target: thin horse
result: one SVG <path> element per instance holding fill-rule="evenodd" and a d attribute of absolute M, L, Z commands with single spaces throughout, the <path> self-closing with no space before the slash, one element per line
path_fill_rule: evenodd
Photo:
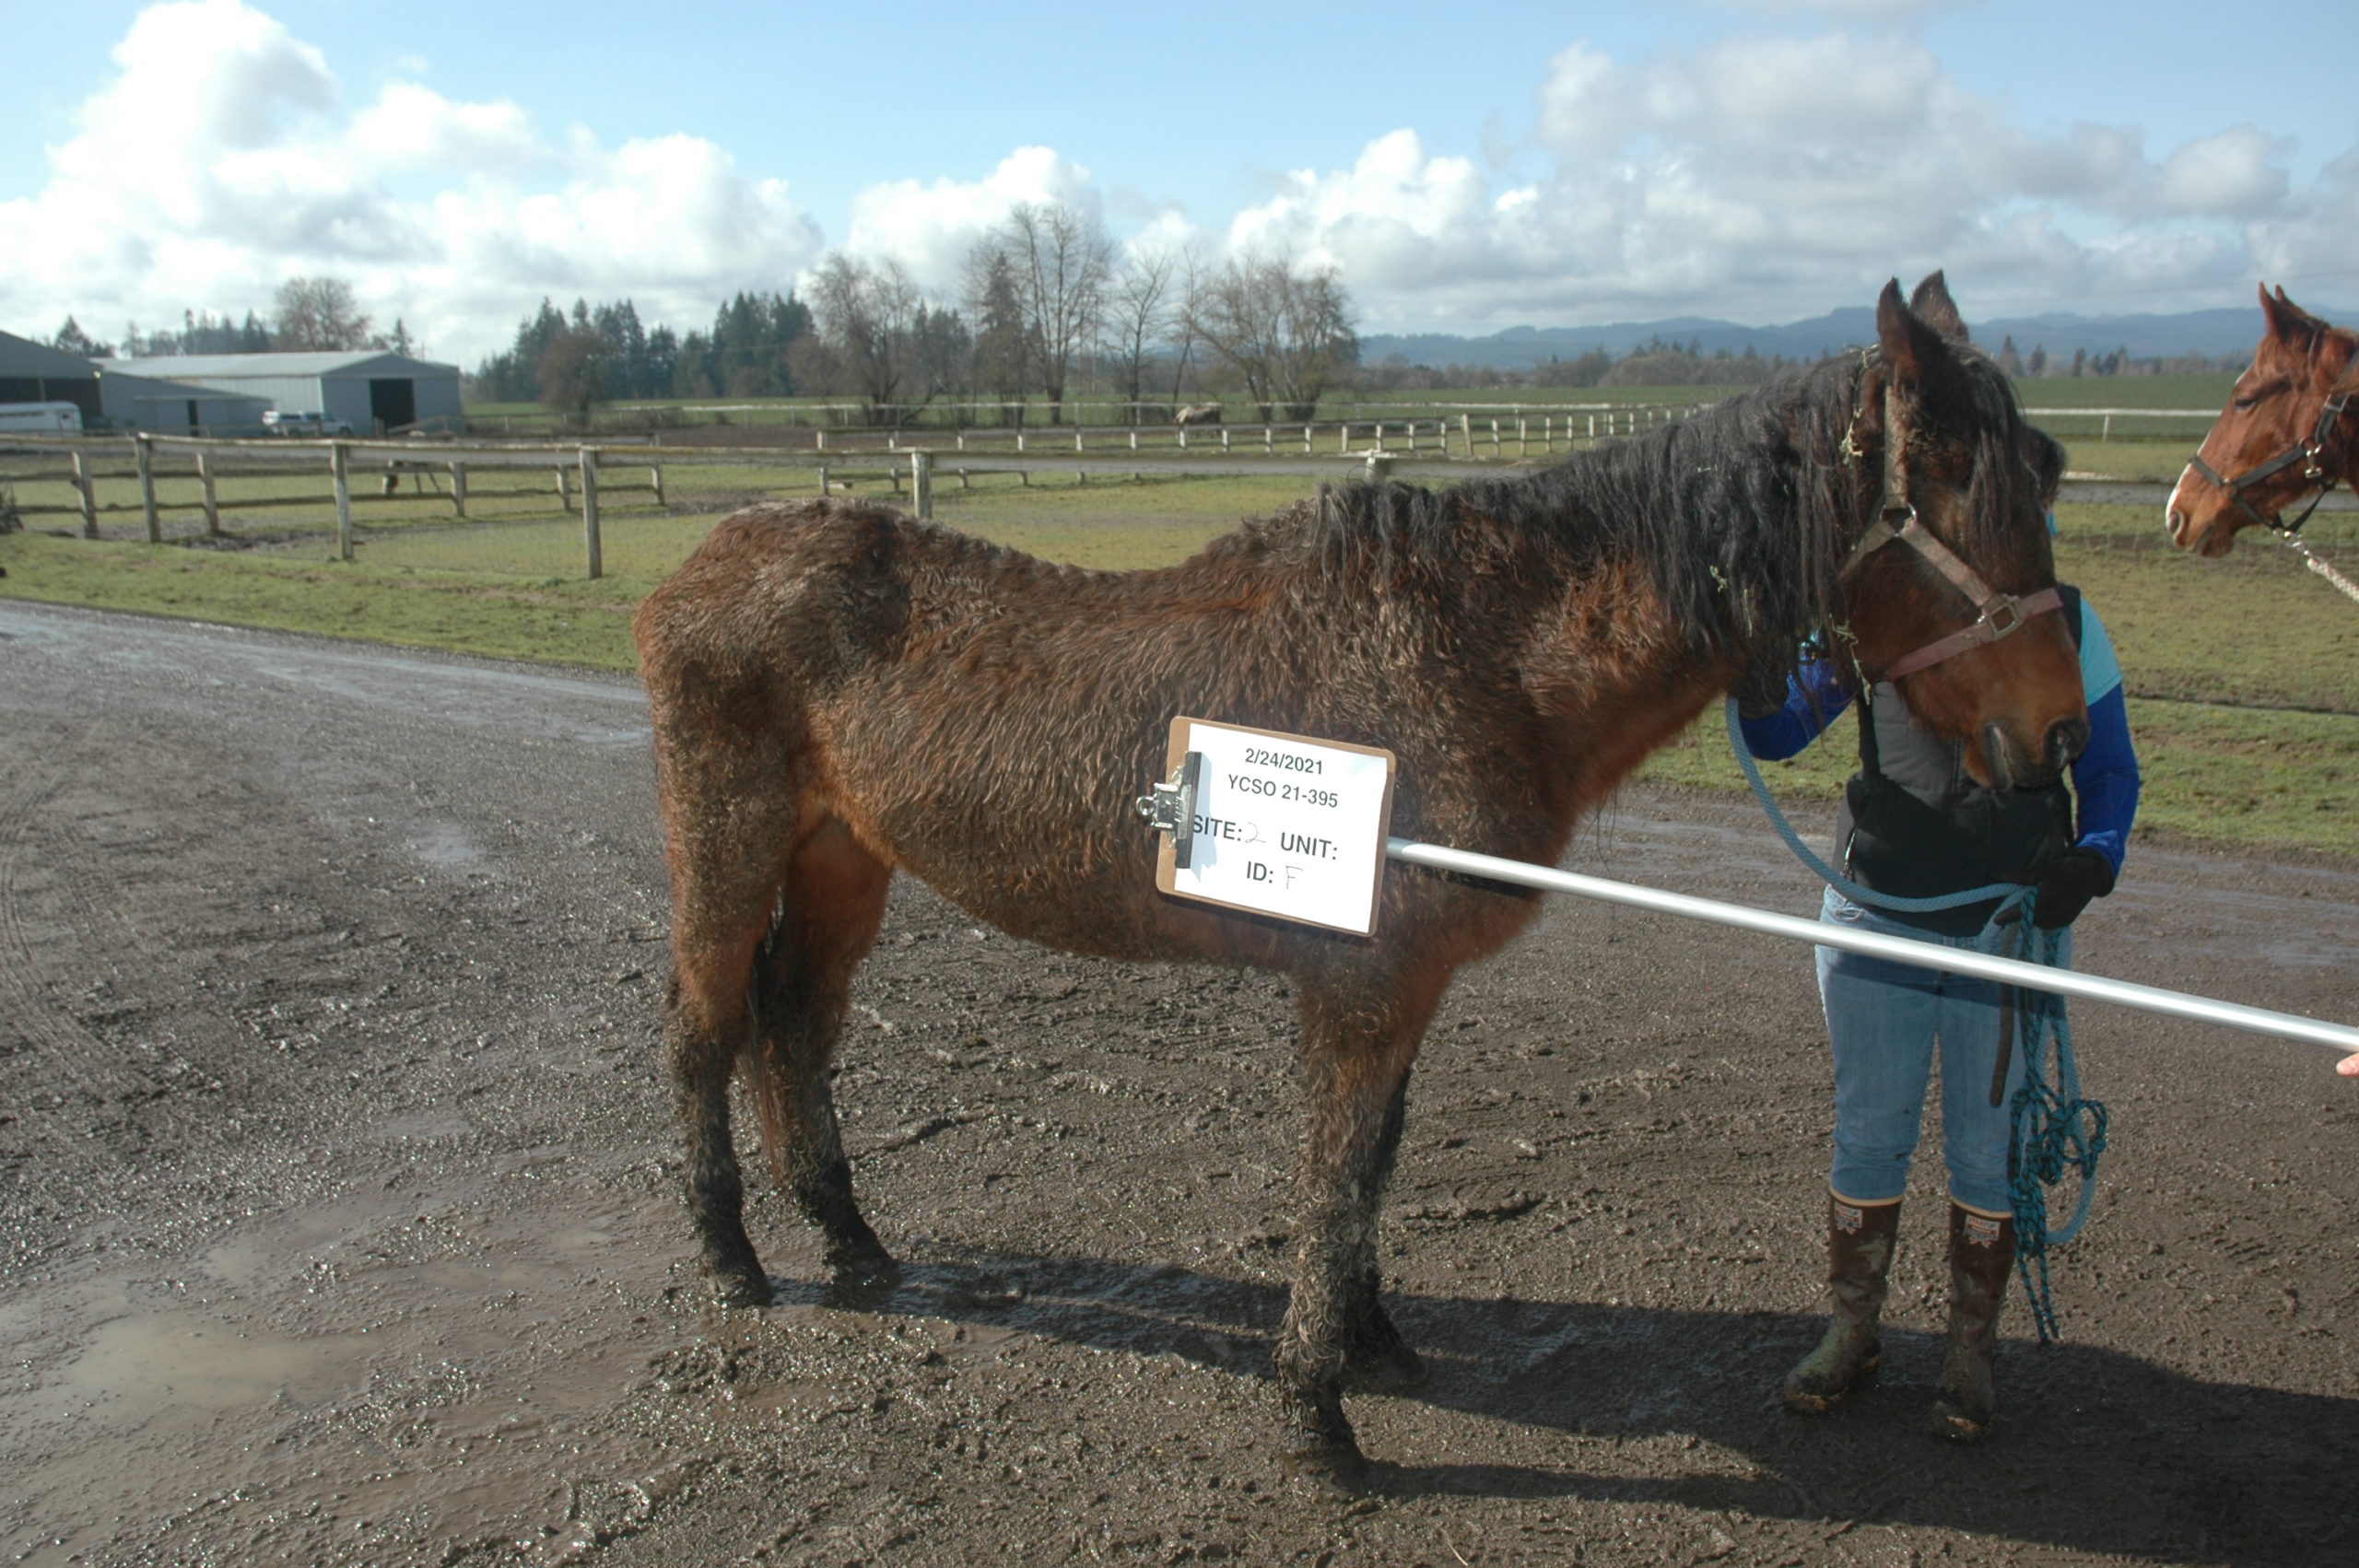
<path fill-rule="evenodd" d="M 2251 362 L 2234 386 L 2229 402 L 2179 478 L 2166 504 L 2165 523 L 2176 545 L 2212 558 L 2227 554 L 2239 530 L 2261 525 L 2291 535 L 2337 481 L 2359 486 L 2359 333 L 2332 325 L 2297 308 L 2282 290 L 2259 289 L 2266 327 Z M 2284 510 L 2307 497 L 2311 505 L 2290 525 L 2283 521 Z"/>
<path fill-rule="evenodd" d="M 827 1080 L 853 973 L 878 931 L 893 872 L 909 870 L 978 918 L 1018 936 L 1086 954 L 1259 966 L 1292 978 L 1308 1112 L 1297 1177 L 1298 1252 L 1276 1358 L 1298 1473 L 1348 1487 L 1365 1467 L 1341 1401 L 1346 1381 L 1401 1388 L 1423 1370 L 1379 1302 L 1377 1222 L 1417 1046 L 1454 970 L 1508 942 L 1535 913 L 1536 895 L 1498 884 L 1396 866 L 1387 873 L 1373 937 L 1347 936 L 1161 895 L 1133 799 L 1164 772 L 1167 727 L 1180 714 L 1391 748 L 1399 759 L 1394 830 L 1411 837 L 1553 864 L 1581 814 L 1732 685 L 1783 681 L 1807 632 L 1841 639 L 1871 679 L 1935 638 L 1957 654 L 1902 677 L 1912 712 L 1968 746 L 1978 776 L 2025 784 L 2052 779 L 2086 737 L 2078 669 L 2060 616 L 2037 613 L 2053 579 L 2038 474 L 2057 465 L 2055 444 L 2025 424 L 2005 378 L 1971 347 L 1938 273 L 1905 305 L 1895 283 L 1878 302 L 1879 345 L 1536 474 L 1427 492 L 1395 485 L 1345 486 L 1226 535 L 1178 567 L 1118 574 L 1062 568 L 875 507 L 840 501 L 761 506 L 728 517 L 640 611 L 633 626 L 651 704 L 675 914 L 668 1062 L 687 1142 L 688 1205 L 706 1266 L 727 1301 L 766 1304 L 773 1290 L 745 1229 L 728 1097 L 733 1071 L 746 1075 L 778 1178 L 816 1226 L 839 1281 L 889 1281 L 896 1265 L 857 1206 Z"/>

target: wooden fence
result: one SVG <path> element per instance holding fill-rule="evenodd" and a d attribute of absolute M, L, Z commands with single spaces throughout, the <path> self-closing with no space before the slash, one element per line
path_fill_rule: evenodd
<path fill-rule="evenodd" d="M 1133 427 L 967 433 L 949 441 L 918 445 L 898 430 L 842 434 L 820 448 L 686 446 L 640 442 L 511 443 L 454 440 L 0 437 L 0 506 L 17 484 L 60 481 L 72 486 L 71 505 L 14 504 L 16 516 L 78 515 L 83 537 L 97 537 L 101 515 L 137 513 L 152 544 L 164 540 L 158 475 L 197 480 L 205 535 L 222 536 L 224 513 L 283 507 L 334 507 L 338 556 L 353 559 L 356 511 L 392 497 L 404 479 L 448 504 L 452 519 L 468 520 L 471 498 L 553 496 L 559 511 L 580 510 L 586 575 L 602 576 L 602 513 L 618 493 L 667 506 L 667 468 L 715 466 L 796 472 L 792 483 L 760 486 L 762 493 L 833 493 L 857 483 L 886 483 L 921 516 L 932 516 L 933 486 L 955 476 L 963 487 L 981 474 L 1012 474 L 1027 485 L 1036 471 L 1072 473 L 1085 486 L 1094 476 L 1300 474 L 1307 483 L 1352 474 L 1448 483 L 1496 462 L 1548 455 L 1595 440 L 1631 434 L 1649 414 L 1664 420 L 1682 410 L 1627 408 L 1574 415 L 1434 421 L 1338 421 L 1335 425 L 1171 427 L 1158 443 Z M 2074 479 L 2067 492 L 2075 500 L 2160 505 L 2167 485 Z M 216 482 L 227 478 L 325 478 L 328 492 L 223 498 Z M 102 461 L 132 466 L 140 498 L 130 505 L 100 505 L 93 482 Z M 487 474 L 511 482 L 487 489 Z"/>

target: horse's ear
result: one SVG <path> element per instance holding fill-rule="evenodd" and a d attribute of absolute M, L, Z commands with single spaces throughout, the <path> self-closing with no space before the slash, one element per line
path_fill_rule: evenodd
<path fill-rule="evenodd" d="M 2272 294 L 2265 284 L 2259 291 L 2269 334 L 2283 343 L 2303 347 L 2326 328 L 2326 323 L 2312 316 L 2290 300 L 2281 285 Z"/>
<path fill-rule="evenodd" d="M 1903 303 L 1896 278 L 1888 282 L 1877 302 L 1877 324 L 1880 348 L 1884 361 L 1895 381 L 1905 384 L 1921 381 L 1930 369 L 1945 361 L 1948 352 L 1939 333 L 1919 319 Z"/>
<path fill-rule="evenodd" d="M 1947 287 L 1943 270 L 1936 270 L 1919 284 L 1908 300 L 1910 311 L 1947 341 L 1956 344 L 1970 343 L 1968 330 Z"/>

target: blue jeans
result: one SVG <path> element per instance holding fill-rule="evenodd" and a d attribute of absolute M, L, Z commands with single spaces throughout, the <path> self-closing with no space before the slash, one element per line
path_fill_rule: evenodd
<path fill-rule="evenodd" d="M 1919 1132 L 1936 1041 L 1941 1050 L 1942 1146 L 1952 1199 L 1971 1209 L 2004 1215 L 2011 1208 L 2007 1170 L 2013 1094 L 2024 1079 L 2022 1051 L 2010 1050 L 2006 1079 L 1995 1107 L 1989 1094 L 2000 1043 L 2000 987 L 1994 982 L 1823 946 L 1816 950 L 1818 981 L 1834 1058 L 1836 1128 L 1830 1185 L 1839 1198 L 1873 1204 L 1902 1197 Z M 1974 948 L 1977 939 L 1933 934 L 1856 905 L 1829 887 L 1823 901 L 1823 921 L 1958 948 Z"/>

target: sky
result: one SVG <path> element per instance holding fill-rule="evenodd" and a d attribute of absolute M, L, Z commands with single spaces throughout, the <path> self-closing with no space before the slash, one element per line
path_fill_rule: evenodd
<path fill-rule="evenodd" d="M 46 339 L 72 314 L 94 337 L 179 325 L 183 310 L 264 315 L 287 277 L 341 276 L 382 328 L 398 317 L 430 357 L 473 368 L 546 298 L 632 299 L 643 320 L 699 328 L 734 291 L 792 288 L 830 251 L 902 263 L 922 286 L 954 300 L 964 252 L 1016 202 L 1066 200 L 1093 211 L 1125 252 L 1190 247 L 1209 264 L 1250 253 L 1338 271 L 1363 333 L 1460 332 L 1705 316 L 1767 325 L 1871 302 L 1884 281 L 1944 268 L 1966 314 L 2102 314 L 2248 307 L 2263 280 L 2318 310 L 2359 298 L 2359 99 L 2337 86 L 2359 54 L 2359 7 L 2347 0 L 2276 0 L 2250 10 L 2218 0 L 1654 0 L 1648 4 L 1061 5 L 543 4 L 538 1 L 0 0 L 11 104 L 0 120 L 0 329 Z"/>

